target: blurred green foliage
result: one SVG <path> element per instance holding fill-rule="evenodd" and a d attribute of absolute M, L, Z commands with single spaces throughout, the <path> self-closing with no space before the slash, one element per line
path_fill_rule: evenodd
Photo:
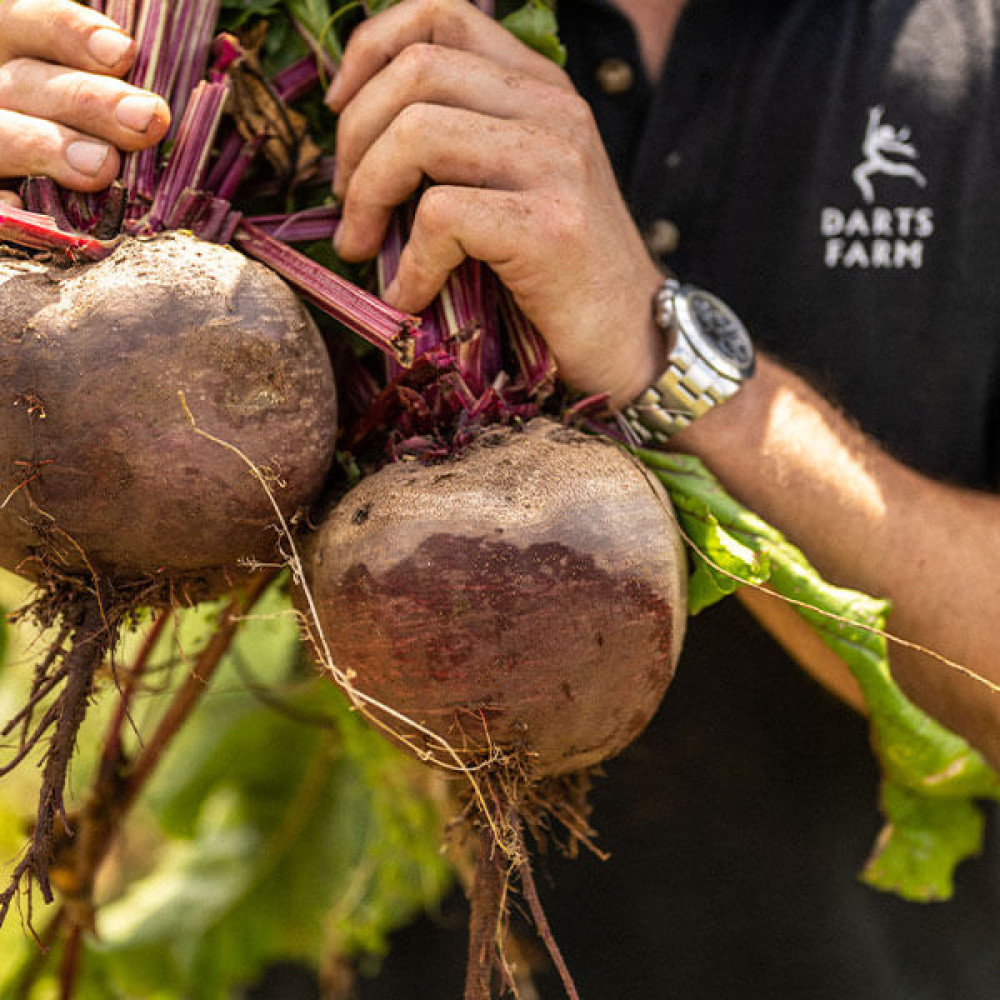
<path fill-rule="evenodd" d="M 297 623 L 282 588 L 275 586 L 244 624 L 232 649 L 193 715 L 179 733 L 126 826 L 122 847 L 108 860 L 95 936 L 87 939 L 80 996 L 86 1000 L 134 997 L 197 1000 L 216 1000 L 255 980 L 270 962 L 293 959 L 319 967 L 334 956 L 371 962 L 385 952 L 389 932 L 441 898 L 451 882 L 450 867 L 441 852 L 445 797 L 436 775 L 400 753 L 352 712 L 338 690 L 304 656 Z M 137 730 L 148 734 L 215 623 L 217 605 L 180 613 L 175 631 L 161 641 L 147 694 L 135 707 Z M 31 767 L 0 786 L 0 850 L 10 859 L 24 842 L 25 825 L 34 811 L 37 778 Z M 19 973 L 38 956 L 37 947 L 13 915 L 0 935 L 0 996 L 10 996 Z M 73 791 L 85 793 L 101 731 L 117 693 L 109 675 L 91 714 L 74 772 Z M 16 703 L 29 671 L 25 660 L 0 672 L 0 704 Z M 31 1000 L 54 995 L 56 954 L 39 983 Z M 124 664 L 140 637 L 128 636 L 119 654 Z M 49 915 L 36 906 L 35 922 L 42 929 Z M 25 635 L 17 645 L 23 656 L 26 643 L 41 649 Z"/>

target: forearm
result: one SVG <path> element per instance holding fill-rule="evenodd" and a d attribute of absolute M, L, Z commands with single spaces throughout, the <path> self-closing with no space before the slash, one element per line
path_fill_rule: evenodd
<path fill-rule="evenodd" d="M 799 379 L 764 357 L 757 374 L 732 400 L 709 414 L 675 439 L 677 447 L 698 454 L 736 497 L 785 533 L 830 581 L 888 598 L 894 603 L 888 631 L 957 662 L 997 685 L 1000 681 L 996 650 L 1000 645 L 1000 624 L 987 599 L 999 591 L 995 567 L 1000 564 L 1000 498 L 939 484 L 897 463 Z M 891 661 L 895 677 L 922 708 L 964 735 L 1000 768 L 1000 696 L 927 654 L 892 644 Z"/>

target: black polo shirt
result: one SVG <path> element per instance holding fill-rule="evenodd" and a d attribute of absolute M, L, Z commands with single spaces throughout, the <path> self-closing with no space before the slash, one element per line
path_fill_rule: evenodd
<path fill-rule="evenodd" d="M 679 25 L 664 75 L 655 89 L 644 79 L 631 27 L 608 4 L 563 0 L 559 13 L 572 76 L 593 107 L 627 199 L 650 241 L 679 275 L 719 293 L 742 315 L 759 343 L 806 375 L 894 454 L 930 474 L 977 487 L 996 488 L 1000 469 L 1000 100 L 996 69 L 1000 4 L 994 0 L 691 0 Z M 541 858 L 537 867 L 549 917 L 585 1000 L 684 998 L 689 1000 L 993 1000 L 1000 995 L 1000 847 L 992 815 L 985 854 L 961 866 L 952 903 L 921 906 L 878 893 L 855 879 L 879 830 L 876 774 L 864 723 L 807 679 L 731 600 L 693 620 L 676 681 L 648 733 L 607 767 L 594 792 L 594 820 L 612 860 Z M 364 997 L 452 1000 L 461 995 L 464 931 L 460 910 L 402 934 L 381 978 L 365 986 Z M 553 976 L 538 977 L 542 998 L 562 996 Z"/>

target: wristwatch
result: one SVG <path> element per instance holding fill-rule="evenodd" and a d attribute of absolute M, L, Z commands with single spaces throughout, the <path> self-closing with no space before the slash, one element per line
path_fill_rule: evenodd
<path fill-rule="evenodd" d="M 755 355 L 753 345 L 746 328 L 732 310 L 716 296 L 702 289 L 667 278 L 653 299 L 654 321 L 668 342 L 669 354 L 666 368 L 661 377 L 621 412 L 625 420 L 642 444 L 663 444 L 709 410 L 729 399 L 755 371 Z"/>

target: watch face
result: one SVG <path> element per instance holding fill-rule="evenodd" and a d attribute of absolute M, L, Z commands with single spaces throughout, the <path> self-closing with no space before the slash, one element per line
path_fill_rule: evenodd
<path fill-rule="evenodd" d="M 675 299 L 678 323 L 683 326 L 692 344 L 705 361 L 726 377 L 741 381 L 749 377 L 754 371 L 754 349 L 748 333 L 742 323 L 729 307 L 714 295 L 697 288 L 682 286 Z"/>

